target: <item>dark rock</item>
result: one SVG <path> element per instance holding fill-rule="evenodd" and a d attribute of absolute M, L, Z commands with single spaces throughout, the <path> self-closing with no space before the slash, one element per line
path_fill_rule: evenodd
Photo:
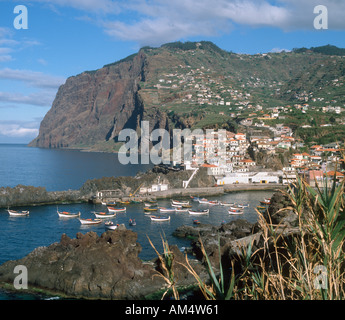
<path fill-rule="evenodd" d="M 203 261 L 204 259 L 202 252 L 200 239 L 213 266 L 219 267 L 219 245 L 220 247 L 221 255 L 229 251 L 233 240 L 239 239 L 254 234 L 254 225 L 247 221 L 242 219 L 238 219 L 222 225 L 218 227 L 212 225 L 202 224 L 195 226 L 182 226 L 176 229 L 172 235 L 189 239 L 194 239 L 191 243 L 192 251 L 196 258 Z"/>
<path fill-rule="evenodd" d="M 76 238 L 72 239 L 65 235 L 62 235 L 60 243 L 55 243 L 47 247 L 39 247 L 22 259 L 15 261 L 9 261 L 0 266 L 0 282 L 13 283 L 15 275 L 13 271 L 16 265 L 25 265 L 28 270 L 28 287 L 38 287 L 50 291 L 74 297 L 105 299 L 141 299 L 145 296 L 161 289 L 164 284 L 161 278 L 152 276 L 157 273 L 153 267 L 142 262 L 138 257 L 141 247 L 137 241 L 137 234 L 129 230 L 117 230 L 104 232 L 100 237 L 95 232 L 89 232 L 85 234 L 78 233 Z"/>
<path fill-rule="evenodd" d="M 271 203 L 268 209 L 273 224 L 279 224 L 283 225 L 287 227 L 293 227 L 297 226 L 298 222 L 298 217 L 293 211 L 288 209 L 283 209 L 285 208 L 292 207 L 292 204 L 287 195 L 280 192 L 275 192 L 271 198 Z M 268 217 L 267 212 L 263 214 L 267 221 L 269 221 Z"/>

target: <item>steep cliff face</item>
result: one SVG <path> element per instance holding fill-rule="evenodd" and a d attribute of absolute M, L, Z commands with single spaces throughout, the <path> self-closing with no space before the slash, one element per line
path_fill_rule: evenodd
<path fill-rule="evenodd" d="M 130 61 L 104 67 L 96 71 L 83 73 L 67 79 L 66 83 L 60 87 L 50 110 L 42 121 L 38 137 L 29 144 L 31 146 L 55 148 L 93 146 L 98 143 L 114 139 L 123 127 L 136 128 L 142 116 L 142 102 L 138 94 L 139 82 L 143 80 L 146 62 L 145 54 L 139 53 Z"/>
<path fill-rule="evenodd" d="M 38 137 L 29 146 L 52 148 L 87 148 L 91 150 L 114 151 L 120 146 L 116 143 L 119 132 L 124 128 L 132 128 L 138 132 L 141 120 L 149 120 L 150 130 L 161 128 L 170 131 L 174 128 L 222 128 L 235 131 L 237 123 L 233 116 L 234 107 L 241 105 L 280 105 L 290 104 L 291 97 L 276 93 L 286 91 L 284 85 L 289 87 L 299 79 L 306 79 L 300 84 L 311 83 L 306 77 L 318 70 L 321 63 L 325 66 L 332 65 L 334 70 L 338 68 L 344 70 L 342 59 L 313 53 L 307 54 L 294 52 L 259 55 L 242 55 L 224 51 L 206 40 L 196 43 L 175 43 L 163 45 L 159 48 L 144 47 L 137 53 L 117 62 L 105 66 L 98 70 L 71 77 L 59 89 L 51 109 L 42 121 Z M 303 92 L 303 88 L 298 87 L 294 92 Z"/>

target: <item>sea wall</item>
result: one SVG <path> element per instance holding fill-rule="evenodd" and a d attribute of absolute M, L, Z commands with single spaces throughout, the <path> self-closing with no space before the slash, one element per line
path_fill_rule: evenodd
<path fill-rule="evenodd" d="M 131 197 L 141 197 L 144 201 L 148 198 L 164 198 L 179 197 L 200 196 L 205 197 L 219 195 L 229 192 L 249 191 L 258 190 L 275 190 L 286 186 L 275 184 L 238 184 L 219 186 L 215 186 L 215 181 L 213 176 L 208 174 L 206 168 L 201 168 L 190 182 L 188 189 L 181 188 L 182 182 L 188 180 L 192 173 L 191 171 L 181 171 L 177 172 L 156 168 L 143 173 L 139 173 L 133 177 L 129 176 L 125 177 L 105 177 L 86 181 L 79 190 L 53 191 L 48 191 L 43 187 L 38 187 L 19 185 L 13 188 L 5 187 L 0 187 L 0 208 L 37 205 L 68 203 L 85 202 L 92 201 L 96 202 L 101 200 L 96 197 L 98 191 L 105 190 L 114 190 L 118 192 L 116 198 L 125 199 Z M 150 187 L 156 183 L 163 183 L 168 185 L 169 189 L 165 191 L 152 192 L 147 194 L 139 194 L 139 189 L 144 186 Z"/>
<path fill-rule="evenodd" d="M 83 194 L 78 190 L 59 191 L 49 192 L 43 187 L 37 187 L 29 186 L 19 185 L 13 188 L 8 187 L 4 187 L 0 188 L 0 208 L 5 208 L 10 207 L 38 205 L 53 204 L 57 204 L 65 202 L 71 203 L 78 202 L 88 201 L 88 196 Z"/>

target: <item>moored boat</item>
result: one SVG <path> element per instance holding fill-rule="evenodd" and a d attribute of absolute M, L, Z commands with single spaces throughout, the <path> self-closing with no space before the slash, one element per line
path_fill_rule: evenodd
<path fill-rule="evenodd" d="M 243 208 L 235 205 L 234 206 L 230 206 L 229 209 L 232 210 L 242 210 L 243 212 Z"/>
<path fill-rule="evenodd" d="M 136 203 L 134 204 L 142 203 L 142 200 L 131 200 L 131 203 Z"/>
<path fill-rule="evenodd" d="M 193 223 L 196 224 L 200 224 L 200 221 L 195 219 L 194 221 L 193 219 Z"/>
<path fill-rule="evenodd" d="M 217 200 L 213 201 L 209 200 L 211 201 L 208 201 L 208 204 L 211 205 L 218 205 L 219 203 Z"/>
<path fill-rule="evenodd" d="M 113 230 L 117 229 L 118 225 L 113 223 L 112 221 L 107 221 L 106 223 L 105 221 L 104 227 L 105 225 L 105 229 L 112 230 Z"/>
<path fill-rule="evenodd" d="M 207 214 L 209 213 L 209 209 L 205 209 L 207 210 L 200 210 L 196 211 L 192 210 L 188 210 L 188 213 L 192 215 L 198 215 Z"/>
<path fill-rule="evenodd" d="M 111 214 L 112 213 L 98 212 L 92 212 L 94 213 L 96 218 L 111 218 L 116 216 L 116 213 L 115 212 Z"/>
<path fill-rule="evenodd" d="M 79 218 L 80 223 L 83 225 L 92 225 L 99 224 L 103 221 L 100 219 L 83 219 Z"/>
<path fill-rule="evenodd" d="M 188 208 L 180 207 L 176 207 L 175 210 L 176 213 L 188 212 L 189 209 Z"/>
<path fill-rule="evenodd" d="M 9 210 L 7 210 L 10 216 L 27 216 L 29 215 L 29 211 L 18 211 L 7 209 Z"/>
<path fill-rule="evenodd" d="M 245 212 L 242 210 L 238 210 L 230 209 L 229 208 L 228 213 L 232 215 L 237 215 L 242 214 Z"/>
<path fill-rule="evenodd" d="M 68 211 L 62 211 L 62 212 L 58 210 L 57 209 L 57 214 L 58 212 L 59 217 L 66 218 L 73 218 L 78 217 L 80 216 L 80 212 L 76 213 L 66 212 Z"/>
<path fill-rule="evenodd" d="M 249 207 L 249 204 L 238 204 L 238 207 L 243 208 Z"/>
<path fill-rule="evenodd" d="M 129 204 L 132 202 L 128 201 L 117 201 L 121 204 Z"/>
<path fill-rule="evenodd" d="M 144 207 L 144 211 L 150 212 L 151 211 L 157 211 L 158 209 L 158 207 Z"/>
<path fill-rule="evenodd" d="M 266 199 L 265 197 L 265 199 L 260 201 L 261 204 L 268 205 L 271 203 L 271 199 Z"/>
<path fill-rule="evenodd" d="M 168 213 L 175 212 L 176 209 L 174 208 L 170 208 L 160 207 L 159 209 L 161 213 Z"/>
<path fill-rule="evenodd" d="M 157 205 L 157 203 L 152 203 L 144 202 L 144 206 L 147 207 L 156 207 Z"/>
<path fill-rule="evenodd" d="M 109 206 L 107 207 L 109 212 L 116 212 L 114 213 L 119 212 L 124 212 L 126 211 L 126 207 L 118 208 L 113 207 Z"/>
<path fill-rule="evenodd" d="M 131 226 L 135 226 L 136 224 L 136 223 L 135 219 L 130 219 L 129 222 L 130 227 Z"/>
<path fill-rule="evenodd" d="M 157 216 L 151 215 L 150 217 L 151 221 L 170 221 L 170 216 L 165 217 L 161 216 Z"/>
<path fill-rule="evenodd" d="M 172 205 L 177 205 L 181 206 L 185 205 L 189 205 L 189 201 L 183 201 L 175 200 L 171 200 Z"/>
<path fill-rule="evenodd" d="M 208 200 L 204 198 L 200 199 L 198 199 L 199 204 L 209 204 L 209 200 Z"/>
<path fill-rule="evenodd" d="M 232 206 L 236 204 L 234 203 L 220 202 L 219 204 L 222 206 Z"/>

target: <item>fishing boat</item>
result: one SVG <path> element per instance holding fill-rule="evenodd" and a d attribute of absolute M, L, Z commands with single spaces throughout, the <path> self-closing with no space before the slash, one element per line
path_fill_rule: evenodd
<path fill-rule="evenodd" d="M 196 224 L 200 224 L 200 221 L 198 220 L 193 220 L 193 223 Z"/>
<path fill-rule="evenodd" d="M 119 212 L 124 212 L 126 211 L 126 207 L 118 208 L 108 206 L 108 208 L 107 206 L 109 212 L 116 212 L 114 213 Z"/>
<path fill-rule="evenodd" d="M 7 209 L 9 210 L 7 210 L 10 216 L 27 216 L 29 215 L 29 211 L 18 211 Z"/>
<path fill-rule="evenodd" d="M 175 200 L 171 200 L 172 205 L 177 205 L 181 206 L 185 205 L 189 205 L 189 201 L 183 201 Z"/>
<path fill-rule="evenodd" d="M 153 211 L 157 211 L 158 209 L 158 207 L 144 207 L 144 211 L 149 212 Z"/>
<path fill-rule="evenodd" d="M 175 210 L 176 213 L 188 212 L 188 208 L 180 207 L 176 207 Z"/>
<path fill-rule="evenodd" d="M 170 221 L 170 216 L 164 217 L 160 216 L 156 216 L 152 215 L 150 217 L 151 221 Z"/>
<path fill-rule="evenodd" d="M 66 218 L 73 218 L 78 217 L 80 216 L 80 212 L 76 213 L 71 213 L 66 211 L 62 211 L 62 212 L 58 210 L 57 211 L 57 212 L 59 216 L 59 217 Z"/>
<path fill-rule="evenodd" d="M 268 205 L 271 203 L 271 199 L 267 199 L 265 198 L 264 200 L 260 201 L 261 204 Z"/>
<path fill-rule="evenodd" d="M 208 204 L 211 205 L 218 205 L 219 203 L 219 202 L 215 200 L 216 201 L 208 201 Z"/>
<path fill-rule="evenodd" d="M 142 203 L 142 200 L 131 200 L 131 203 L 136 203 L 134 204 Z"/>
<path fill-rule="evenodd" d="M 235 205 L 235 203 L 231 203 L 222 202 L 218 203 L 222 206 L 231 206 Z"/>
<path fill-rule="evenodd" d="M 124 204 L 129 204 L 132 202 L 128 201 L 118 201 L 119 203 Z"/>
<path fill-rule="evenodd" d="M 242 210 L 243 212 L 243 208 L 239 206 L 233 205 L 235 206 L 230 206 L 229 209 L 232 210 Z"/>
<path fill-rule="evenodd" d="M 234 215 L 242 214 L 245 212 L 243 210 L 239 210 L 229 209 L 228 212 L 229 214 Z"/>
<path fill-rule="evenodd" d="M 209 209 L 205 209 L 207 210 L 202 210 L 196 211 L 192 210 L 188 210 L 188 213 L 192 215 L 198 215 L 207 214 L 209 213 Z"/>
<path fill-rule="evenodd" d="M 199 204 L 209 204 L 209 201 L 207 199 L 203 198 L 198 200 Z"/>
<path fill-rule="evenodd" d="M 243 208 L 249 207 L 249 204 L 238 204 L 238 207 Z"/>
<path fill-rule="evenodd" d="M 99 224 L 103 221 L 100 219 L 83 219 L 79 218 L 79 222 L 80 221 L 82 225 L 92 225 Z"/>
<path fill-rule="evenodd" d="M 136 223 L 135 219 L 130 219 L 129 222 L 130 227 L 131 226 L 135 226 L 136 224 Z"/>
<path fill-rule="evenodd" d="M 92 212 L 94 213 L 96 218 L 111 218 L 116 216 L 116 213 L 115 212 L 111 214 L 103 212 Z"/>
<path fill-rule="evenodd" d="M 157 205 L 157 203 L 152 203 L 144 202 L 144 206 L 147 207 L 156 207 Z"/>
<path fill-rule="evenodd" d="M 117 229 L 118 225 L 113 223 L 112 221 L 108 221 L 103 225 L 105 225 L 105 229 L 112 230 L 113 230 Z"/>
<path fill-rule="evenodd" d="M 200 198 L 199 197 L 191 196 L 190 196 L 192 200 L 192 201 L 197 202 L 198 202 Z"/>
<path fill-rule="evenodd" d="M 174 208 L 170 208 L 160 207 L 159 209 L 161 213 L 166 213 L 175 212 L 176 209 Z"/>

